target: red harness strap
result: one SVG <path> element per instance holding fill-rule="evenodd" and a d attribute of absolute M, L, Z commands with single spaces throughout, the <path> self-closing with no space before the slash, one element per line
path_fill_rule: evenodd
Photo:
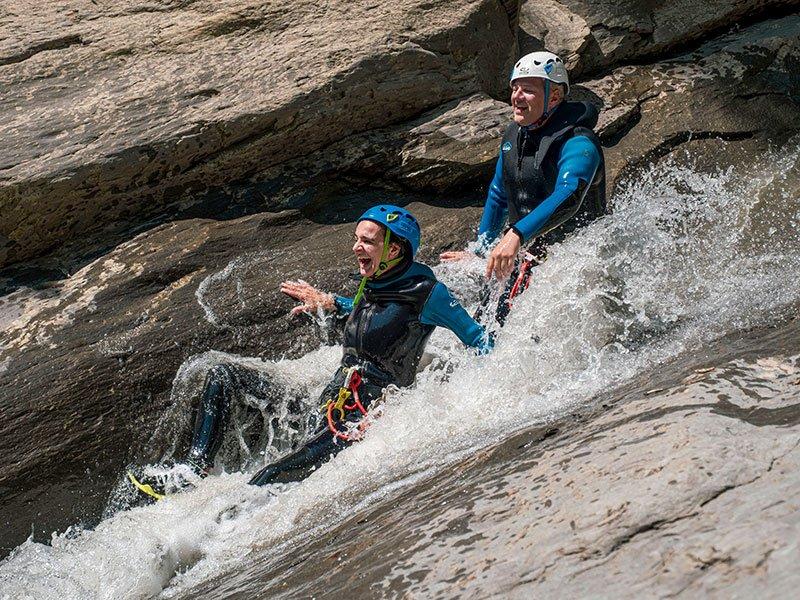
<path fill-rule="evenodd" d="M 334 409 L 339 411 L 339 422 L 345 422 L 346 411 L 358 410 L 363 417 L 368 413 L 360 401 L 359 388 L 362 382 L 362 378 L 356 369 L 352 369 L 349 373 L 344 385 L 340 389 L 339 396 L 337 400 L 330 399 L 327 404 L 327 420 L 329 428 L 336 438 L 346 441 L 356 441 L 361 438 L 362 431 L 349 433 L 338 428 L 333 415 Z M 352 397 L 353 401 L 349 404 L 345 404 L 348 397 Z"/>
<path fill-rule="evenodd" d="M 525 256 L 519 267 L 519 273 L 510 291 L 506 302 L 509 309 L 512 307 L 512 300 L 518 295 L 527 289 L 530 283 L 531 268 L 540 262 L 531 254 L 526 252 Z"/>

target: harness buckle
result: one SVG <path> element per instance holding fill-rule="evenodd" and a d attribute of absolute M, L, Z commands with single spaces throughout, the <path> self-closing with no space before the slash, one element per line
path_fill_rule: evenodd
<path fill-rule="evenodd" d="M 321 407 L 322 412 L 327 413 L 327 419 L 329 428 L 336 438 L 348 441 L 354 441 L 359 438 L 347 433 L 339 429 L 335 421 L 342 423 L 346 421 L 347 411 L 359 410 L 362 415 L 366 415 L 367 413 L 360 400 L 359 389 L 362 383 L 362 378 L 356 366 L 346 369 L 346 377 L 335 399 L 331 397 Z M 353 403 L 349 405 L 345 403 L 353 397 Z M 338 416 L 334 420 L 334 411 Z"/>

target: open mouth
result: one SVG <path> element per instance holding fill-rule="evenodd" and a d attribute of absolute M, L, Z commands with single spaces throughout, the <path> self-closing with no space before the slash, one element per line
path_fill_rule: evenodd
<path fill-rule="evenodd" d="M 364 271 L 368 270 L 372 262 L 370 258 L 366 257 L 358 257 L 357 260 L 358 260 L 359 268 Z"/>

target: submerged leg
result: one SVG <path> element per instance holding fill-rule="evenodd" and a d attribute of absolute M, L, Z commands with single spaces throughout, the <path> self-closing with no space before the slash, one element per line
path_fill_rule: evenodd
<path fill-rule="evenodd" d="M 205 473 L 212 468 L 217 454 L 222 445 L 229 423 L 233 402 L 247 394 L 261 398 L 265 396 L 267 389 L 271 386 L 269 381 L 257 371 L 240 365 L 223 363 L 215 366 L 208 372 L 196 416 L 193 437 L 187 460 L 196 470 Z"/>
<path fill-rule="evenodd" d="M 263 468 L 254 475 L 248 483 L 255 485 L 262 486 L 272 483 L 282 483 L 299 481 L 305 478 L 315 469 L 349 445 L 346 441 L 336 440 L 331 432 L 326 428 L 321 431 L 304 446 L 295 452 Z"/>
<path fill-rule="evenodd" d="M 208 471 L 213 464 L 214 458 L 221 445 L 228 422 L 234 389 L 234 376 L 230 365 L 221 364 L 213 367 L 207 374 L 195 422 L 192 444 L 188 456 L 188 462 L 203 472 Z"/>

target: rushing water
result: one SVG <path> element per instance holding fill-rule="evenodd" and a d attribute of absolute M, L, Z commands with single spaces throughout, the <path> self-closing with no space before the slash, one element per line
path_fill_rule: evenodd
<path fill-rule="evenodd" d="M 774 325 L 800 300 L 800 149 L 796 144 L 750 168 L 707 174 L 674 164 L 662 164 L 616 195 L 614 215 L 594 223 L 551 250 L 549 261 L 537 269 L 531 286 L 516 304 L 492 354 L 479 358 L 462 348 L 451 332 L 437 330 L 429 344 L 430 360 L 413 388 L 393 391 L 362 442 L 346 450 L 303 482 L 264 489 L 247 486 L 247 473 L 224 473 L 201 481 L 195 489 L 151 506 L 119 511 L 120 495 L 110 499 L 109 517 L 91 531 L 75 529 L 53 536 L 52 546 L 26 541 L 0 564 L 0 595 L 4 598 L 99 598 L 180 597 L 224 573 L 240 573 L 252 564 L 309 543 L 325 531 L 330 517 L 390 505 L 399 493 L 519 431 L 554 421 L 667 361 L 735 330 Z M 339 359 L 339 349 L 324 347 L 298 360 L 254 364 L 269 372 L 279 387 L 306 389 L 310 404 Z M 248 360 L 208 353 L 186 363 L 177 377 L 175 410 L 161 419 L 161 435 L 186 426 L 186 408 L 205 368 L 215 360 Z M 438 267 L 438 275 L 467 303 L 475 303 L 483 266 L 477 261 Z M 262 457 L 249 446 L 235 443 L 228 458 L 253 470 Z M 261 437 L 275 451 L 282 433 L 271 429 Z M 264 420 L 284 414 L 279 404 Z M 253 424 L 236 421 L 239 434 Z M 224 285 L 225 275 L 216 275 L 213 285 Z"/>

